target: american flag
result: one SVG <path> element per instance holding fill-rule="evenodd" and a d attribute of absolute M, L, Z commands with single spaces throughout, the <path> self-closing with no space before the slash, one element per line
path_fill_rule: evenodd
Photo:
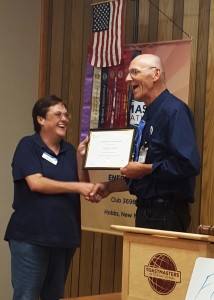
<path fill-rule="evenodd" d="M 90 46 L 90 65 L 97 67 L 102 67 L 115 66 L 120 64 L 122 55 L 122 49 L 124 42 L 124 0 L 115 0 L 109 2 L 93 5 L 93 29 L 92 38 Z"/>

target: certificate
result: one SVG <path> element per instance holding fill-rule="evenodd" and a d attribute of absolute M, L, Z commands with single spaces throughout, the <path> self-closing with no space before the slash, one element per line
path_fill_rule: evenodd
<path fill-rule="evenodd" d="M 127 165 L 131 158 L 132 146 L 134 133 L 134 129 L 125 129 L 101 129 L 103 130 L 95 129 L 90 130 L 90 137 L 87 149 L 85 165 L 85 169 L 119 169 Z"/>

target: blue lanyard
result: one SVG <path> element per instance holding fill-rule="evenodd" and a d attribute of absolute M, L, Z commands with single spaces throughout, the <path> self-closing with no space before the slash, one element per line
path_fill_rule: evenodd
<path fill-rule="evenodd" d="M 142 120 L 139 122 L 138 129 L 136 135 L 136 140 L 135 155 L 135 161 L 138 161 L 139 155 L 140 146 L 141 142 L 142 133 L 144 129 L 146 121 L 145 123 L 145 120 L 140 119 Z"/>

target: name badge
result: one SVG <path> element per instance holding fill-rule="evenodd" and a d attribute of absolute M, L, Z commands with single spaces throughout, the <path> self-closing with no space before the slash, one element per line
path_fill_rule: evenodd
<path fill-rule="evenodd" d="M 138 162 L 143 163 L 145 163 L 146 158 L 148 149 L 148 147 L 141 147 L 139 153 L 139 157 Z"/>
<path fill-rule="evenodd" d="M 57 165 L 58 161 L 56 158 L 45 152 L 42 154 L 42 158 L 43 158 L 51 163 L 55 165 Z"/>

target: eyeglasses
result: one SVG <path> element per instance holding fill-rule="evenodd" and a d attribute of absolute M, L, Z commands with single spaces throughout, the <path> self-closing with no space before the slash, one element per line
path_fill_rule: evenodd
<path fill-rule="evenodd" d="M 52 113 L 47 113 L 47 116 L 49 114 L 53 115 L 59 120 L 63 119 L 61 118 L 63 117 L 68 120 L 72 117 L 71 116 L 70 114 L 66 112 L 66 113 L 59 112 L 56 112 Z"/>
<path fill-rule="evenodd" d="M 129 74 L 132 78 L 137 76 L 140 72 L 141 74 L 143 69 L 148 69 L 157 68 L 155 67 L 145 67 L 140 70 L 133 68 L 135 69 L 130 69 L 128 72 L 127 77 Z"/>

